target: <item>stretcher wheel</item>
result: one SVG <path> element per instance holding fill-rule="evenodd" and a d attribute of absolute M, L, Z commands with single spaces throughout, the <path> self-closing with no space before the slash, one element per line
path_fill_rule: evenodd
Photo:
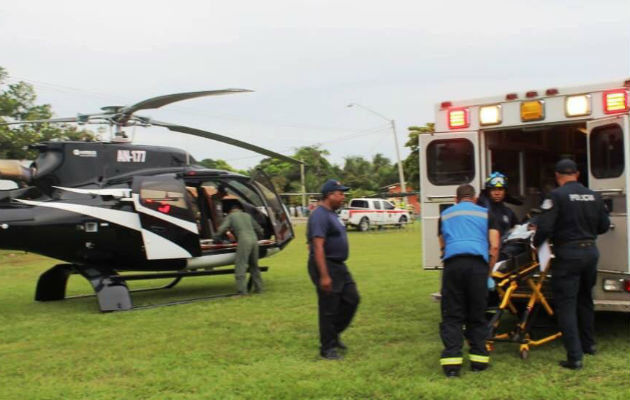
<path fill-rule="evenodd" d="M 529 354 L 529 346 L 525 345 L 521 345 L 519 350 L 520 354 L 520 358 L 523 360 L 525 360 L 528 358 Z"/>

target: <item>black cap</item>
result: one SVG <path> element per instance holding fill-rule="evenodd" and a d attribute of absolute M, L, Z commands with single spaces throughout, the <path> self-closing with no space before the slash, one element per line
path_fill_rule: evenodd
<path fill-rule="evenodd" d="M 564 174 L 568 175 L 577 173 L 578 171 L 576 163 L 572 160 L 568 159 L 563 159 L 559 161 L 558 161 L 555 167 L 555 170 L 557 173 Z"/>
<path fill-rule="evenodd" d="M 321 189 L 321 193 L 325 195 L 325 194 L 336 191 L 342 191 L 344 192 L 349 190 L 351 188 L 341 185 L 341 184 L 338 180 L 332 179 L 328 179 L 323 185 Z"/>

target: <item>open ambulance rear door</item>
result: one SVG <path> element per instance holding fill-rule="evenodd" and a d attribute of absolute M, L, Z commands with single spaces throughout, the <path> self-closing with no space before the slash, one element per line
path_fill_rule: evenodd
<path fill-rule="evenodd" d="M 630 207 L 630 198 L 628 194 L 630 175 L 627 170 L 630 163 L 628 114 L 624 114 L 612 117 L 602 118 L 587 122 L 589 174 L 589 184 L 590 188 L 601 195 L 605 201 L 610 211 L 611 231 L 599 236 L 597 244 L 600 254 L 598 266 L 598 281 L 595 286 L 594 301 L 597 310 L 624 311 L 630 311 L 628 300 L 628 293 L 624 291 L 624 284 L 630 276 L 629 256 L 630 246 L 628 242 L 630 228 L 627 221 L 627 212 Z"/>
<path fill-rule="evenodd" d="M 444 133 L 423 134 L 419 135 L 421 190 L 423 247 L 422 251 L 423 265 L 424 269 L 434 269 L 441 268 L 440 251 L 438 236 L 438 220 L 441 212 L 455 203 L 455 191 L 459 185 L 468 183 L 472 185 L 478 194 L 482 178 L 479 145 L 479 133 L 475 131 L 460 131 L 455 133 L 450 132 Z"/>

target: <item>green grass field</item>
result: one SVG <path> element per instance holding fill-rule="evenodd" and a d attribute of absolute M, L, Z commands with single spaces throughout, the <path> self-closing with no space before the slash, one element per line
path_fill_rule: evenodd
<path fill-rule="evenodd" d="M 439 288 L 439 273 L 421 269 L 419 224 L 414 224 L 403 230 L 390 229 L 366 233 L 350 232 L 351 252 L 349 263 L 363 299 L 355 320 L 343 338 L 350 349 L 344 361 L 325 361 L 318 358 L 316 295 L 306 272 L 306 251 L 303 225 L 296 227 L 297 237 L 285 251 L 260 263 L 271 268 L 264 276 L 267 291 L 263 295 L 205 301 L 136 311 L 100 314 L 94 297 L 39 304 L 32 299 L 38 275 L 56 262 L 33 254 L 0 253 L 0 399 L 626 399 L 630 398 L 630 317 L 624 314 L 597 314 L 598 355 L 585 358 L 585 369 L 575 372 L 562 369 L 556 363 L 566 355 L 559 341 L 531 350 L 529 360 L 521 361 L 515 344 L 498 344 L 492 355 L 492 369 L 475 375 L 466 368 L 460 380 L 444 379 L 438 361 L 442 345 L 438 335 L 439 307 L 429 296 Z M 184 279 L 178 287 L 166 291 L 134 294 L 136 305 L 159 303 L 234 291 L 232 276 Z M 69 284 L 69 295 L 92 291 L 82 277 L 72 277 Z"/>

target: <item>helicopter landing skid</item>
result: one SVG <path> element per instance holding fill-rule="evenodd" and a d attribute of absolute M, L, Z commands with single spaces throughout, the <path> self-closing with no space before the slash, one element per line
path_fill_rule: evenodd
<path fill-rule="evenodd" d="M 130 294 L 134 292 L 144 292 L 171 288 L 176 285 L 185 277 L 233 274 L 235 269 L 178 271 L 159 273 L 119 275 L 116 271 L 108 267 L 98 266 L 80 266 L 72 264 L 58 264 L 45 272 L 40 276 L 37 286 L 35 300 L 40 301 L 51 301 L 96 296 L 99 304 L 100 311 L 105 312 L 149 308 L 165 305 L 181 304 L 199 300 L 234 296 L 236 294 L 218 295 L 154 305 L 134 307 L 131 298 Z M 67 282 L 71 274 L 80 274 L 88 280 L 94 289 L 95 294 L 65 297 Z M 132 280 L 164 279 L 165 278 L 173 278 L 173 280 L 165 285 L 157 287 L 129 290 L 126 282 Z M 261 272 L 267 271 L 269 267 L 260 267 Z M 250 280 L 248 287 L 252 286 Z"/>

